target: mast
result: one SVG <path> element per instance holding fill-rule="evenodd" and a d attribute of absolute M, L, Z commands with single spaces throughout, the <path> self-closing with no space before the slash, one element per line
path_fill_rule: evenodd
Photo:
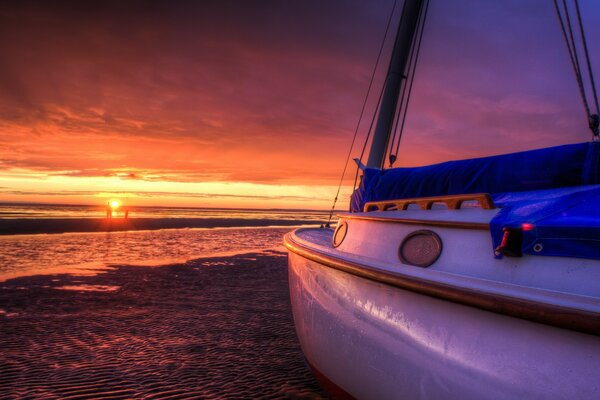
<path fill-rule="evenodd" d="M 392 129 L 402 82 L 418 23 L 419 15 L 423 4 L 423 0 L 405 0 L 397 33 L 391 60 L 388 70 L 382 100 L 375 131 L 367 163 L 367 167 L 383 169 L 385 161 L 385 155 Z"/>

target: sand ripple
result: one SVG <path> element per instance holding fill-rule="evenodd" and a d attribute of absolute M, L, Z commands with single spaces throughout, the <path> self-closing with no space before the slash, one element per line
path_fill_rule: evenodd
<path fill-rule="evenodd" d="M 319 398 L 324 396 L 304 363 L 294 330 L 288 297 L 286 259 L 280 252 L 267 255 L 257 255 L 193 261 L 185 264 L 151 268 L 123 266 L 97 276 L 86 277 L 65 275 L 42 276 L 14 279 L 0 284 L 0 344 L 0 394 L 6 398 L 116 399 L 129 398 L 162 399 Z M 118 287 L 115 291 L 57 290 L 66 287 L 89 286 Z"/>

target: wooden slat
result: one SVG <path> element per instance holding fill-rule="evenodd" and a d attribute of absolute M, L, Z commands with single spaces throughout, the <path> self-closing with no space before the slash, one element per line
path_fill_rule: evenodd
<path fill-rule="evenodd" d="M 416 204 L 423 210 L 428 210 L 432 208 L 433 204 L 440 203 L 446 205 L 448 209 L 456 210 L 461 208 L 462 204 L 466 201 L 477 201 L 480 207 L 484 209 L 494 209 L 495 206 L 489 193 L 479 193 L 477 194 L 470 194 L 456 195 L 440 196 L 416 198 L 371 202 L 366 203 L 364 207 L 364 212 L 398 210 L 406 210 L 412 204 Z"/>

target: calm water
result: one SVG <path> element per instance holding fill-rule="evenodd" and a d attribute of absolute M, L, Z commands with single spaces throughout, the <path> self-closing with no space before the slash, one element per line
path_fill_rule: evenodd
<path fill-rule="evenodd" d="M 250 210 L 140 207 L 131 209 L 129 217 L 150 218 L 228 218 L 240 221 L 240 226 L 247 225 L 251 227 L 200 229 L 177 229 L 146 231 L 20 235 L 0 236 L 0 280 L 29 275 L 67 272 L 72 273 L 92 273 L 100 269 L 110 268 L 110 264 L 159 265 L 183 262 L 196 258 L 233 254 L 271 249 L 281 249 L 282 235 L 293 228 L 261 227 L 252 227 L 252 220 L 290 220 L 297 220 L 299 225 L 307 225 L 326 218 L 327 213 L 318 211 L 274 210 Z M 45 205 L 1 204 L 0 209 L 0 218 L 24 218 L 28 219 L 45 218 L 93 218 L 104 217 L 105 211 L 102 207 Z"/>
<path fill-rule="evenodd" d="M 165 207 L 129 207 L 129 218 L 213 218 L 254 219 L 295 219 L 301 222 L 307 222 L 321 220 L 327 217 L 328 213 L 324 211 L 298 210 L 273 210 L 239 209 L 191 208 Z M 29 219 L 44 218 L 102 218 L 106 216 L 106 208 L 101 206 L 44 205 L 28 204 L 0 204 L 0 218 L 25 218 Z M 121 216 L 121 211 L 114 216 Z"/>
<path fill-rule="evenodd" d="M 81 233 L 0 236 L 0 280 L 33 274 L 66 272 L 87 273 L 106 268 L 111 264 L 160 265 L 185 261 L 197 258 L 281 248 L 282 235 L 292 228 L 266 228 L 252 227 L 252 220 L 273 220 L 275 225 L 277 220 L 297 220 L 299 225 L 310 224 L 327 218 L 327 212 L 317 211 L 185 208 L 150 207 L 130 207 L 129 218 L 198 218 L 202 219 L 225 218 L 240 221 L 240 226 L 250 226 L 245 228 L 179 229 L 144 231 Z M 101 218 L 106 215 L 105 208 L 92 206 L 0 204 L 0 218 L 5 219 L 71 218 L 76 219 Z"/>
<path fill-rule="evenodd" d="M 74 233 L 50 235 L 17 235 L 0 237 L 0 280 L 29 275 L 56 273 L 92 273 L 100 269 L 110 268 L 110 264 L 129 264 L 150 266 L 182 262 L 202 257 L 239 254 L 252 251 L 282 250 L 282 236 L 292 228 L 216 228 L 214 229 L 180 229 L 149 231 L 110 232 L 96 233 Z"/>

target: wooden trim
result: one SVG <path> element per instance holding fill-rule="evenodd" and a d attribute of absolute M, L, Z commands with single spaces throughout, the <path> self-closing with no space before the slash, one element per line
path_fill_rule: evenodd
<path fill-rule="evenodd" d="M 454 221 L 432 220 L 386 217 L 373 214 L 362 215 L 350 214 L 345 214 L 343 215 L 338 215 L 339 218 L 347 219 L 368 220 L 381 222 L 398 223 L 417 225 L 441 227 L 462 229 L 479 230 L 489 230 L 489 223 L 472 222 Z"/>
<path fill-rule="evenodd" d="M 416 204 L 423 210 L 430 210 L 435 203 L 440 203 L 446 204 L 447 208 L 453 210 L 460 209 L 464 201 L 477 201 L 482 209 L 494 209 L 495 205 L 489 193 L 477 193 L 475 194 L 470 194 L 452 195 L 402 199 L 382 201 L 367 202 L 364 206 L 363 212 L 400 210 L 406 210 L 412 204 Z"/>
<path fill-rule="evenodd" d="M 322 265 L 346 272 L 357 276 L 417 293 L 509 316 L 557 327 L 600 336 L 600 313 L 582 310 L 504 295 L 492 294 L 486 292 L 394 273 L 378 270 L 362 264 L 341 259 L 308 247 L 297 242 L 292 238 L 293 232 L 286 234 L 284 241 L 285 246 L 292 252 Z"/>

